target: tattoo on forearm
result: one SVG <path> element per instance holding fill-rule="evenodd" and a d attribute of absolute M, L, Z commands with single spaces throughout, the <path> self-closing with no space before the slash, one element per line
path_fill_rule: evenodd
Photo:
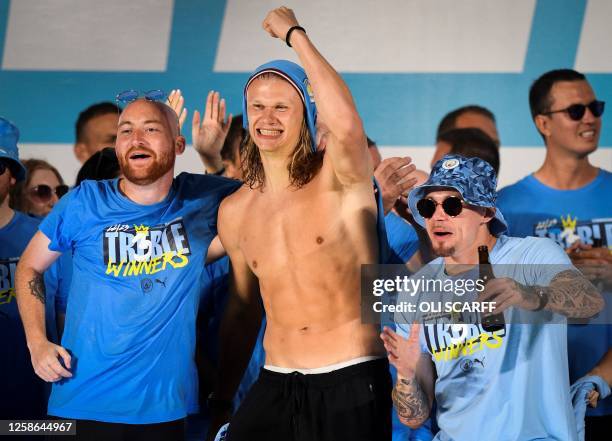
<path fill-rule="evenodd" d="M 592 283 L 579 272 L 575 270 L 567 270 L 561 272 L 554 277 L 546 291 L 548 292 L 549 300 L 548 305 L 551 310 L 569 317 L 578 318 L 587 318 L 592 316 L 599 312 L 603 306 L 603 300 L 600 294 Z"/>
<path fill-rule="evenodd" d="M 541 287 L 532 287 L 524 285 L 517 283 L 518 288 L 521 292 L 521 296 L 524 300 L 532 302 L 536 304 L 537 306 L 539 303 L 539 298 L 536 293 L 536 290 Z"/>
<path fill-rule="evenodd" d="M 401 379 L 397 383 L 392 392 L 392 400 L 400 418 L 403 422 L 409 424 L 420 425 L 429 415 L 428 399 L 417 380 L 414 378 L 410 379 Z"/>
<path fill-rule="evenodd" d="M 30 290 L 31 294 L 38 299 L 41 303 L 45 304 L 46 295 L 43 277 L 41 274 L 36 274 L 28 283 Z"/>

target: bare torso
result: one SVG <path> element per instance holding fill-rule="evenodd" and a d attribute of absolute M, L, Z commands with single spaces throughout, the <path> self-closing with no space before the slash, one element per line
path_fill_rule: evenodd
<path fill-rule="evenodd" d="M 299 190 L 289 189 L 278 192 L 251 190 L 244 187 L 231 197 L 232 215 L 238 219 L 238 245 L 251 271 L 257 276 L 267 319 L 264 347 L 266 352 L 266 364 L 294 368 L 316 368 L 364 356 L 384 356 L 385 352 L 380 340 L 378 326 L 362 324 L 360 305 L 360 264 L 375 263 L 378 258 L 378 239 L 376 229 L 376 203 L 373 195 L 371 182 L 361 183 L 348 189 L 335 185 L 325 162 L 322 170 L 313 180 Z"/>

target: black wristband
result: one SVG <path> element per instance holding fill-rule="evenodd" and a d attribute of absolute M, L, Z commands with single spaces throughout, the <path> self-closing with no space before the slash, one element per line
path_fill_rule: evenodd
<path fill-rule="evenodd" d="M 538 296 L 539 302 L 538 307 L 533 311 L 539 311 L 543 310 L 548 303 L 549 299 L 548 293 L 543 289 L 541 288 L 537 288 L 536 291 L 536 295 Z"/>
<path fill-rule="evenodd" d="M 293 31 L 296 30 L 300 30 L 306 33 L 306 31 L 303 27 L 299 26 L 292 26 L 287 32 L 285 37 L 285 41 L 288 46 L 291 47 L 293 46 L 290 43 L 290 37 Z"/>

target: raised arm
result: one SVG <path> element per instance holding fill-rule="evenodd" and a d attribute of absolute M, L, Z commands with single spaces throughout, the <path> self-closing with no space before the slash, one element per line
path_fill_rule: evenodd
<path fill-rule="evenodd" d="M 352 96 L 347 86 L 340 76 L 318 51 L 305 32 L 295 29 L 290 36 L 290 42 L 307 74 L 314 94 L 318 112 L 319 130 L 327 133 L 326 155 L 329 155 L 337 177 L 342 184 L 346 185 L 371 179 L 372 167 L 367 148 L 366 136 Z M 270 11 L 264 21 L 262 26 L 270 35 L 285 41 L 288 31 L 294 26 L 299 26 L 293 11 L 285 7 Z"/>
<path fill-rule="evenodd" d="M 405 339 L 386 326 L 381 336 L 388 354 L 389 361 L 397 370 L 397 380 L 392 392 L 392 399 L 400 420 L 404 424 L 412 428 L 417 428 L 423 424 L 429 416 L 433 402 L 435 373 L 432 361 L 429 355 L 421 352 L 419 344 L 419 334 L 420 326 L 415 323 L 411 328 L 409 339 Z"/>
<path fill-rule="evenodd" d="M 231 113 L 226 120 L 226 106 L 225 99 L 221 98 L 219 92 L 209 91 L 207 98 L 204 113 L 201 118 L 198 110 L 194 111 L 192 122 L 192 140 L 194 149 L 197 151 L 205 167 L 206 173 L 219 174 L 223 173 L 224 169 L 221 156 L 221 152 L 231 124 L 232 118 Z"/>
<path fill-rule="evenodd" d="M 63 377 L 71 377 L 72 375 L 66 368 L 70 369 L 70 355 L 65 349 L 52 343 L 47 339 L 45 327 L 45 303 L 46 297 L 43 276 L 44 272 L 61 254 L 48 249 L 49 239 L 39 231 L 35 235 L 21 257 L 16 270 L 16 297 L 21 318 L 24 328 L 34 370 L 39 377 L 48 382 L 58 381 Z M 63 359 L 64 367 L 60 364 L 58 356 Z"/>

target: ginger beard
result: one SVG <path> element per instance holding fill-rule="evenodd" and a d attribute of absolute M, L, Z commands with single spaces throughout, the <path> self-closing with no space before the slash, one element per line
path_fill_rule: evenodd
<path fill-rule="evenodd" d="M 128 150 L 126 154 L 118 157 L 119 165 L 123 176 L 129 181 L 137 185 L 148 185 L 158 180 L 172 169 L 175 164 L 176 155 L 173 149 L 168 151 L 163 151 L 158 155 L 152 150 L 145 147 L 134 146 Z M 141 155 L 142 154 L 149 155 L 153 160 L 146 166 L 139 166 L 130 163 L 130 158 Z"/>

